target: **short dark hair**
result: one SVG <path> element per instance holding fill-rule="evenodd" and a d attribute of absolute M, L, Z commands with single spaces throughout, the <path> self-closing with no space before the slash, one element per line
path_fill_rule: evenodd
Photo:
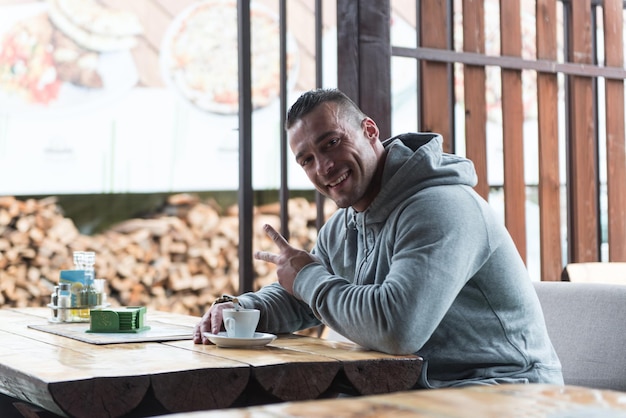
<path fill-rule="evenodd" d="M 360 123 L 366 116 L 354 102 L 344 93 L 338 89 L 324 89 L 320 88 L 303 93 L 289 109 L 285 123 L 285 129 L 290 129 L 295 123 L 322 103 L 330 102 L 337 103 L 342 110 L 348 113 L 349 117 L 353 115 L 356 123 Z"/>

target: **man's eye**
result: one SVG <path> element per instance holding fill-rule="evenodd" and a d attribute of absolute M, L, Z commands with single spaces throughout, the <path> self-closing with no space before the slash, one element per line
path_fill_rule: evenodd
<path fill-rule="evenodd" d="M 307 158 L 300 160 L 300 165 L 304 167 L 305 166 L 309 164 L 311 160 L 311 158 Z"/>

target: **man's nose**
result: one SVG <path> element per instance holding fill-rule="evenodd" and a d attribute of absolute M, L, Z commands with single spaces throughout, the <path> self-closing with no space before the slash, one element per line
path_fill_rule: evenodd
<path fill-rule="evenodd" d="M 319 175 L 326 175 L 332 168 L 334 164 L 334 163 L 331 158 L 322 157 L 318 157 L 317 160 L 317 171 Z"/>

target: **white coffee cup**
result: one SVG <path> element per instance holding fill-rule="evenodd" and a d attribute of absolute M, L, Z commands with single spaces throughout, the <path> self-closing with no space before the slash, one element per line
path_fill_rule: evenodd
<path fill-rule="evenodd" d="M 251 338 L 253 337 L 260 318 L 260 311 L 257 309 L 242 309 L 237 310 L 235 309 L 224 309 L 222 312 L 224 325 L 227 333 L 227 336 L 231 338 Z"/>

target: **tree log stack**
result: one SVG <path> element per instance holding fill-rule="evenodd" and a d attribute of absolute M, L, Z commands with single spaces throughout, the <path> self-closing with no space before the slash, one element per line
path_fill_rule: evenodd
<path fill-rule="evenodd" d="M 94 251 L 96 255 L 96 277 L 105 279 L 109 301 L 114 306 L 140 305 L 153 309 L 201 316 L 214 299 L 224 294 L 238 294 L 238 260 L 239 223 L 236 206 L 223 211 L 214 201 L 203 202 L 196 196 L 188 194 L 171 195 L 162 209 L 150 217 L 130 219 L 114 226 L 102 233 L 90 236 L 81 234 L 71 219 L 65 217 L 55 197 L 22 200 L 8 196 L 0 197 L 0 307 L 47 306 L 62 269 L 73 269 L 73 251 Z M 296 247 L 311 250 L 318 233 L 315 228 L 316 206 L 303 198 L 293 198 L 288 201 L 290 243 Z M 280 230 L 279 207 L 278 203 L 255 207 L 254 213 L 253 250 L 277 251 L 275 245 L 262 230 L 262 225 L 267 223 Z M 254 260 L 255 288 L 259 288 L 276 280 L 274 265 Z M 325 207 L 325 214 L 331 214 L 336 208 L 332 202 Z"/>

